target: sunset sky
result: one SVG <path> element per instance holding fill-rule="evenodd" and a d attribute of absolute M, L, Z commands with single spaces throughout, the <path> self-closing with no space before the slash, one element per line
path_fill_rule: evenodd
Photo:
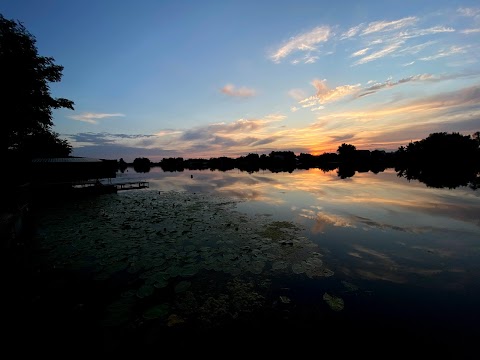
<path fill-rule="evenodd" d="M 335 151 L 342 142 L 353 144 L 359 149 L 395 150 L 400 146 L 440 131 L 470 134 L 480 130 L 480 1 L 425 0 L 383 1 L 180 1 L 70 1 L 0 0 L 0 12 L 4 17 L 21 21 L 36 38 L 40 55 L 51 56 L 64 68 L 62 81 L 51 86 L 52 96 L 69 98 L 75 102 L 75 110 L 58 110 L 54 112 L 54 130 L 69 140 L 74 147 L 73 155 L 132 161 L 136 156 L 158 161 L 165 157 L 182 157 L 186 158 L 246 155 L 250 153 L 267 154 L 274 149 L 317 154 Z"/>

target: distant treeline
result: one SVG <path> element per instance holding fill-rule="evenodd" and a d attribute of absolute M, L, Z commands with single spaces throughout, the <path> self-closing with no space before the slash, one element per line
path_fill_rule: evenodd
<path fill-rule="evenodd" d="M 379 173 L 388 168 L 394 168 L 399 176 L 409 179 L 417 179 L 435 187 L 454 187 L 462 185 L 469 185 L 475 188 L 479 186 L 480 160 L 480 132 L 475 132 L 474 136 L 443 132 L 431 134 L 425 139 L 409 143 L 406 147 L 402 146 L 396 151 L 388 152 L 381 150 L 359 150 L 353 145 L 344 143 L 339 146 L 336 153 L 324 153 L 320 155 L 315 155 L 304 153 L 297 155 L 291 151 L 272 151 L 269 155 L 252 153 L 238 158 L 222 157 L 206 159 L 202 158 L 184 159 L 180 157 L 174 158 L 164 158 L 159 162 L 153 162 L 146 158 L 136 158 L 130 165 L 121 159 L 118 162 L 120 170 L 124 170 L 128 166 L 133 166 L 136 172 L 148 172 L 151 167 L 161 167 L 163 171 L 204 170 L 208 169 L 224 171 L 236 169 L 249 172 L 256 172 L 262 170 L 269 170 L 273 172 L 291 172 L 297 169 L 319 168 L 324 171 L 331 171 L 337 169 L 338 176 L 342 178 L 352 177 L 356 172 L 368 172 Z M 444 179 L 447 172 L 449 179 Z"/>

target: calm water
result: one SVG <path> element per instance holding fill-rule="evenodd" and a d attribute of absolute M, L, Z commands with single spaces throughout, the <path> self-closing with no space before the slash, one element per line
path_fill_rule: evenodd
<path fill-rule="evenodd" d="M 301 225 L 302 235 L 316 244 L 323 255 L 322 260 L 335 275 L 317 281 L 307 277 L 274 278 L 269 297 L 276 299 L 283 289 L 294 306 L 287 309 L 297 315 L 297 323 L 309 323 L 309 329 L 320 329 L 325 324 L 349 339 L 365 332 L 372 331 L 372 342 L 377 336 L 398 337 L 401 341 L 391 343 L 398 348 L 404 342 L 423 345 L 433 354 L 448 354 L 452 358 L 475 357 L 474 347 L 479 335 L 480 305 L 480 192 L 468 188 L 446 189 L 429 188 L 419 182 L 398 178 L 392 169 L 378 174 L 358 173 L 349 179 L 340 179 L 335 171 L 325 173 L 320 170 L 298 170 L 291 173 L 273 173 L 267 171 L 250 174 L 236 170 L 224 172 L 210 171 L 163 172 L 160 168 L 152 168 L 149 173 L 136 173 L 130 167 L 127 172 L 118 174 L 112 182 L 143 180 L 149 181 L 151 189 L 163 193 L 171 190 L 199 194 L 224 195 L 241 201 L 235 206 L 238 212 L 257 218 L 294 222 Z M 344 309 L 338 312 L 327 313 L 322 296 L 326 290 L 344 300 Z M 130 196 L 145 190 L 132 190 L 109 196 Z M 332 326 L 335 322 L 340 324 L 338 329 Z M 277 306 L 278 300 L 272 300 L 273 306 Z"/>
<path fill-rule="evenodd" d="M 360 173 L 349 179 L 340 179 L 334 171 L 326 173 L 317 169 L 295 171 L 291 173 L 273 173 L 267 171 L 250 174 L 236 170 L 227 172 L 211 171 L 187 171 L 175 173 L 164 172 L 159 168 L 152 168 L 149 173 L 137 174 L 132 169 L 119 175 L 114 181 L 126 181 L 132 179 L 143 179 L 150 182 L 150 188 L 162 191 L 172 190 L 226 194 L 246 201 L 239 204 L 238 209 L 249 214 L 269 214 L 273 219 L 295 221 L 305 226 L 305 235 L 324 249 L 326 261 L 334 271 L 337 278 L 346 280 L 375 295 L 376 300 L 359 298 L 359 304 L 345 304 L 345 312 L 351 306 L 375 306 L 377 312 L 398 316 L 409 315 L 417 323 L 433 321 L 446 328 L 456 327 L 456 331 L 475 331 L 480 320 L 480 204 L 480 192 L 468 188 L 446 189 L 427 188 L 426 184 L 397 177 L 393 169 L 378 174 Z"/>

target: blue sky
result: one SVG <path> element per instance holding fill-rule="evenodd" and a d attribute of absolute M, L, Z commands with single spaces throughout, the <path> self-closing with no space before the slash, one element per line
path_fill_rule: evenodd
<path fill-rule="evenodd" d="M 0 0 L 0 11 L 6 18 L 20 20 L 36 38 L 40 55 L 51 56 L 64 68 L 62 81 L 51 85 L 52 95 L 75 101 L 75 110 L 57 110 L 54 114 L 54 130 L 69 140 L 74 147 L 73 155 L 128 160 L 144 156 L 156 161 L 164 157 L 181 156 L 185 158 L 245 155 L 249 153 L 268 153 L 273 150 L 288 150 L 318 154 L 335 151 L 343 141 L 362 149 L 392 150 L 439 131 L 472 134 L 480 128 L 480 3 L 476 1 L 301 1 L 89 1 L 54 1 Z"/>

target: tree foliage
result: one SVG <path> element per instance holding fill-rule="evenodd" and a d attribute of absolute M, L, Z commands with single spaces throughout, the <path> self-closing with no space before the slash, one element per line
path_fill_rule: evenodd
<path fill-rule="evenodd" d="M 37 150 L 41 150 L 44 154 L 46 149 L 53 151 L 48 155 L 55 156 L 71 152 L 71 148 L 65 140 L 60 140 L 57 133 L 52 131 L 52 110 L 62 108 L 73 109 L 74 102 L 64 98 L 53 98 L 50 93 L 49 83 L 61 81 L 63 67 L 54 63 L 54 59 L 50 57 L 39 56 L 35 37 L 19 22 L 6 19 L 0 14 L 0 80 L 0 96 L 2 107 L 3 128 L 0 137 L 1 153 L 19 154 L 30 156 L 37 156 Z M 34 143 L 37 147 L 32 147 Z M 42 148 L 42 144 L 47 146 Z"/>
<path fill-rule="evenodd" d="M 478 151 L 480 143 L 475 136 L 465 135 L 455 132 L 449 133 L 441 132 L 430 134 L 427 138 L 417 141 L 409 143 L 406 148 L 400 149 L 400 153 L 406 155 L 409 162 L 422 163 L 428 165 L 434 164 L 451 165 L 463 165 L 467 163 L 475 162 L 478 155 Z"/>
<path fill-rule="evenodd" d="M 135 158 L 133 162 L 133 166 L 135 171 L 138 172 L 149 172 L 152 164 L 150 160 L 150 159 L 142 157 L 140 158 Z"/>
<path fill-rule="evenodd" d="M 356 148 L 355 146 L 350 144 L 343 143 L 338 147 L 337 152 L 342 161 L 349 160 L 353 160 L 354 156 L 356 152 Z"/>

